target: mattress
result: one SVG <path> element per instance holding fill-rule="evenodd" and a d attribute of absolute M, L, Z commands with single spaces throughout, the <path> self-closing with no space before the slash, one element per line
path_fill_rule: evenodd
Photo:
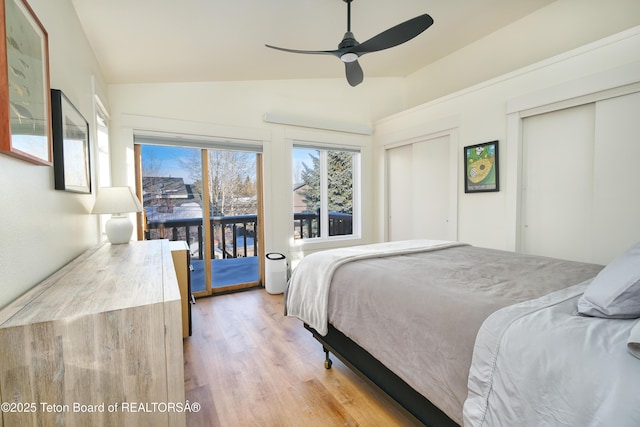
<path fill-rule="evenodd" d="M 333 272 L 330 284 L 327 308 L 328 322 L 361 346 L 417 391 L 426 397 L 453 420 L 462 425 L 463 404 L 467 396 L 467 382 L 476 335 L 485 319 L 499 309 L 544 295 L 582 282 L 595 276 L 602 266 L 520 254 L 470 246 L 449 246 L 425 251 L 360 259 L 342 264 Z"/>

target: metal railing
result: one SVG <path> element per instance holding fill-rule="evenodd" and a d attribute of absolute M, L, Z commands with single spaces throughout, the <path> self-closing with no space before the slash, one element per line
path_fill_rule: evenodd
<path fill-rule="evenodd" d="M 214 258 L 234 258 L 252 256 L 257 256 L 258 252 L 257 227 L 257 215 L 238 215 L 234 216 L 216 216 L 210 218 L 211 246 L 212 253 Z M 192 250 L 192 256 L 198 259 L 204 259 L 204 230 L 202 218 L 189 218 L 185 219 L 151 220 L 147 219 L 145 233 L 145 239 L 149 240 L 154 239 L 185 240 Z"/>
<path fill-rule="evenodd" d="M 210 222 L 212 253 L 217 258 L 234 258 L 252 256 L 258 256 L 258 234 L 257 215 L 251 214 L 249 215 L 221 216 L 210 217 Z M 192 257 L 199 259 L 204 259 L 204 230 L 202 218 L 155 220 L 146 218 L 145 239 L 168 239 L 173 241 L 182 240 L 186 241 L 192 250 Z M 302 212 L 294 214 L 294 233 L 296 238 L 313 238 L 321 235 L 319 212 L 313 213 Z M 344 235 L 352 234 L 353 230 L 352 214 L 347 214 L 331 212 L 329 216 L 329 236 Z"/>
<path fill-rule="evenodd" d="M 321 236 L 320 215 L 319 211 L 315 212 L 306 212 L 294 213 L 294 236 L 296 239 L 307 238 L 312 238 Z M 330 212 L 328 220 L 329 236 L 348 235 L 353 233 L 353 222 L 352 215 L 343 213 Z"/>

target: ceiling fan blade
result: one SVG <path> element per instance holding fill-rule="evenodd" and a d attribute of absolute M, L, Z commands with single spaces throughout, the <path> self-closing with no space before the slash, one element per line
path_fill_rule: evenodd
<path fill-rule="evenodd" d="M 368 40 L 349 50 L 351 52 L 361 55 L 390 48 L 406 42 L 419 35 L 433 24 L 433 19 L 427 14 L 423 14 L 388 29 Z"/>
<path fill-rule="evenodd" d="M 304 54 L 320 54 L 333 55 L 338 57 L 340 56 L 340 52 L 336 50 L 322 51 L 313 51 L 301 50 L 291 49 L 273 46 L 271 45 L 265 44 L 265 46 L 273 49 L 282 51 L 286 52 Z"/>
<path fill-rule="evenodd" d="M 355 61 L 345 63 L 346 77 L 349 84 L 353 87 L 357 86 L 359 84 L 363 81 L 363 71 L 357 60 Z"/>
<path fill-rule="evenodd" d="M 361 44 L 357 42 L 350 29 L 350 4 L 352 0 L 344 0 L 348 5 L 348 21 L 347 30 L 337 50 L 327 50 L 321 51 L 301 50 L 285 48 L 265 44 L 266 47 L 290 53 L 332 55 L 337 57 L 345 63 L 345 70 L 348 83 L 353 87 L 359 85 L 364 80 L 363 71 L 357 60 L 359 56 L 372 52 L 383 50 L 399 45 L 408 41 L 419 35 L 433 24 L 433 19 L 427 14 L 421 15 L 390 28 L 375 36 Z"/>

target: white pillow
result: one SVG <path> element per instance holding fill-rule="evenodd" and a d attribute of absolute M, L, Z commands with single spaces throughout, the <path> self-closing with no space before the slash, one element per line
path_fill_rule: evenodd
<path fill-rule="evenodd" d="M 609 318 L 635 318 L 640 317 L 640 241 L 613 260 L 593 279 L 578 302 L 578 313 L 590 316 Z"/>

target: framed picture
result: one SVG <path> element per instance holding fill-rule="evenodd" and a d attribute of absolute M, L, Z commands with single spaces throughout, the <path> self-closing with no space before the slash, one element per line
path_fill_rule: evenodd
<path fill-rule="evenodd" d="M 89 128 L 88 123 L 77 109 L 71 103 L 61 90 L 51 89 L 53 149 L 55 189 L 81 193 L 91 193 L 91 180 L 89 144 Z"/>
<path fill-rule="evenodd" d="M 0 7 L 0 96 L 0 139 L 0 152 L 14 156 L 36 164 L 52 166 L 52 153 L 49 84 L 48 34 L 25 0 L 2 0 Z"/>
<path fill-rule="evenodd" d="M 465 192 L 466 193 L 499 191 L 499 173 L 498 150 L 498 140 L 485 143 L 464 147 Z"/>

